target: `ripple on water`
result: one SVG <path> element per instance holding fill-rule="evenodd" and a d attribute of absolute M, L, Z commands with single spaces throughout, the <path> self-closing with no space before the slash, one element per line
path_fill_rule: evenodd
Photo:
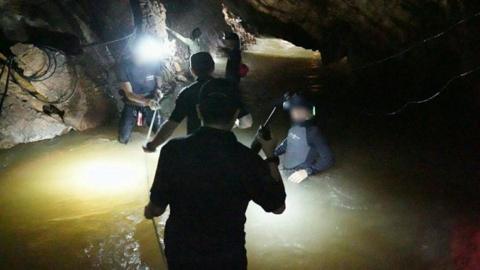
<path fill-rule="evenodd" d="M 147 265 L 142 262 L 140 250 L 140 243 L 135 237 L 137 226 L 142 220 L 141 212 L 137 211 L 127 214 L 123 213 L 115 216 L 112 218 L 117 222 L 110 224 L 109 233 L 104 239 L 91 239 L 88 247 L 84 249 L 84 253 L 90 260 L 94 269 L 150 269 Z"/>

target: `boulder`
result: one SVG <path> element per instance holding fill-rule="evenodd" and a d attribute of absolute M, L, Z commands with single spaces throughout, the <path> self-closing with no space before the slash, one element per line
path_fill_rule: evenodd
<path fill-rule="evenodd" d="M 52 104 L 57 108 L 64 113 L 63 119 L 66 124 L 76 130 L 81 131 L 99 126 L 112 114 L 108 112 L 109 103 L 100 88 L 85 74 L 84 69 L 89 68 L 88 66 L 78 65 L 74 60 L 69 58 L 61 52 L 50 48 L 46 49 L 40 49 L 32 45 L 21 44 L 17 44 L 10 49 L 15 54 L 18 65 L 23 71 L 23 75 L 27 77 L 36 74 L 41 74 L 40 78 L 30 81 L 39 94 L 46 97 L 45 103 Z M 50 70 L 45 70 L 45 67 L 50 68 Z"/>
<path fill-rule="evenodd" d="M 71 130 L 82 131 L 100 126 L 113 115 L 114 107 L 104 93 L 103 89 L 99 86 L 85 73 L 86 65 L 78 65 L 76 60 L 53 48 L 40 48 L 30 44 L 19 43 L 10 48 L 15 57 L 15 63 L 17 67 L 13 72 L 12 76 L 15 80 L 10 81 L 9 94 L 4 105 L 0 130 L 0 148 L 8 148 L 17 144 L 48 139 L 64 134 Z M 4 74 L 0 87 L 4 88 L 6 75 Z"/>
<path fill-rule="evenodd" d="M 2 112 L 2 121 L 0 121 L 0 149 L 10 148 L 18 144 L 32 142 L 54 138 L 54 137 L 68 133 L 72 128 L 66 125 L 54 116 L 49 116 L 32 108 L 30 103 L 26 100 L 14 94 L 10 94 L 6 100 Z M 11 93 L 22 91 L 17 84 L 11 84 L 10 89 Z M 4 87 L 1 83 L 0 87 Z"/>

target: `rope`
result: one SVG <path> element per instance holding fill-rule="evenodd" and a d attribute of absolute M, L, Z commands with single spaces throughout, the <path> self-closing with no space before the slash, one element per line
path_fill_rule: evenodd
<path fill-rule="evenodd" d="M 22 74 L 24 73 L 19 72 L 26 80 L 31 81 L 29 82 L 36 81 L 34 82 L 44 81 L 52 77 L 55 73 L 57 69 L 58 64 L 57 59 L 57 54 L 62 51 L 60 51 L 54 48 L 45 46 L 39 46 L 41 47 L 37 47 L 47 56 L 47 64 L 43 64 L 45 65 L 36 73 L 30 76 L 23 76 Z M 45 66 L 47 66 L 44 72 L 40 74 L 39 73 L 40 71 L 44 69 Z"/>
<path fill-rule="evenodd" d="M 168 269 L 168 266 L 165 253 L 164 248 L 157 226 L 155 219 L 156 218 L 152 218 L 152 223 L 154 230 L 156 241 L 158 245 L 161 256 L 166 268 Z M 151 135 L 153 130 L 153 126 L 156 121 L 158 110 L 155 110 L 150 124 L 146 139 L 144 144 L 147 144 L 150 140 Z M 145 154 L 145 160 L 146 176 L 146 180 L 147 192 L 148 192 L 150 184 L 149 178 L 148 167 L 148 163 L 147 154 Z"/>
<path fill-rule="evenodd" d="M 353 69 L 352 72 L 355 73 L 384 63 L 396 58 L 398 58 L 417 48 L 422 46 L 432 41 L 444 36 L 448 33 L 454 30 L 459 26 L 467 23 L 479 17 L 480 17 L 480 11 L 478 11 L 471 16 L 460 20 L 455 23 L 442 32 L 436 34 L 419 41 L 408 47 L 394 54 L 384 58 L 365 64 L 363 66 Z M 425 99 L 409 101 L 405 103 L 400 107 L 393 111 L 381 113 L 368 112 L 364 112 L 365 115 L 372 116 L 378 115 L 389 116 L 394 116 L 399 114 L 409 107 L 413 105 L 418 105 L 430 102 L 439 96 L 455 81 L 465 77 L 480 70 L 480 66 L 478 66 L 473 69 L 463 73 L 457 75 L 451 78 L 440 90 L 436 92 L 432 95 Z"/>
<path fill-rule="evenodd" d="M 3 63 L 2 68 L 0 72 L 0 80 L 3 76 L 4 72 L 7 65 L 5 63 L 4 65 Z M 5 62 L 8 63 L 8 62 L 9 61 Z"/>
<path fill-rule="evenodd" d="M 457 75 L 453 77 L 449 80 L 447 82 L 440 90 L 436 92 L 432 95 L 426 98 L 418 100 L 414 100 L 410 101 L 407 102 L 396 110 L 389 112 L 380 113 L 368 112 L 364 112 L 366 115 L 371 116 L 379 115 L 388 116 L 393 116 L 397 115 L 401 113 L 410 106 L 414 105 L 418 105 L 430 102 L 438 97 L 449 88 L 450 85 L 455 81 L 466 77 L 476 72 L 480 71 L 480 66 L 478 66 L 470 70 Z"/>
<path fill-rule="evenodd" d="M 457 28 L 459 26 L 467 23 L 480 16 L 480 11 L 478 11 L 471 16 L 460 20 L 446 29 L 442 32 L 436 34 L 416 42 L 412 45 L 396 53 L 389 56 L 363 65 L 363 66 L 353 69 L 352 72 L 355 72 L 369 68 L 373 66 L 379 65 L 396 58 L 398 58 L 411 51 L 426 44 L 443 36 Z"/>
<path fill-rule="evenodd" d="M 99 46 L 105 46 L 114 43 L 129 39 L 130 38 L 136 35 L 136 31 L 134 31 L 128 35 L 125 36 L 120 38 L 108 41 L 102 42 L 98 42 L 94 43 L 86 44 L 80 47 L 85 48 Z"/>
<path fill-rule="evenodd" d="M 159 250 L 161 254 L 162 260 L 166 268 L 167 270 L 168 268 L 168 266 L 166 257 L 163 244 L 161 240 L 160 241 L 160 236 L 157 225 L 155 219 L 156 218 L 152 218 L 152 223 L 154 230 L 154 231 L 159 249 Z"/>
<path fill-rule="evenodd" d="M 7 75 L 5 84 L 5 88 L 1 99 L 0 102 L 0 115 L 1 115 L 3 107 L 4 102 L 6 98 L 8 92 L 11 74 L 11 68 L 13 63 L 13 59 L 11 58 L 9 58 L 7 64 Z M 5 66 L 3 66 L 2 69 L 0 77 L 0 80 L 4 72 Z"/>
<path fill-rule="evenodd" d="M 12 75 L 13 63 L 14 63 L 13 58 L 9 58 L 3 66 L 0 74 L 0 78 L 2 77 L 6 67 L 8 73 L 7 80 L 5 85 L 5 89 L 2 95 L 0 102 L 0 115 L 3 107 L 4 100 L 6 99 L 10 81 L 11 78 L 15 82 L 17 82 L 19 87 L 26 92 L 31 96 L 36 99 L 44 103 L 54 105 L 62 104 L 67 102 L 74 96 L 77 91 L 79 78 L 78 73 L 74 65 L 73 67 L 75 76 L 72 86 L 72 91 L 65 97 L 59 98 L 58 100 L 54 101 L 45 100 L 29 90 L 24 88 L 20 82 L 19 84 Z M 58 53 L 64 53 L 52 47 L 43 46 L 39 47 L 47 56 L 48 62 L 43 67 L 47 66 L 46 70 L 39 75 L 38 73 L 31 76 L 24 76 L 23 72 L 17 71 L 17 75 L 18 74 L 30 82 L 37 82 L 44 81 L 52 77 L 56 73 L 58 65 L 56 58 Z M 55 54 L 52 57 L 52 52 Z M 43 70 L 43 68 L 39 70 Z"/>
<path fill-rule="evenodd" d="M 26 80 L 30 82 L 40 82 L 49 79 L 57 72 L 59 67 L 64 67 L 68 61 L 68 59 L 64 52 L 55 48 L 46 46 L 37 47 L 44 52 L 47 57 L 47 63 L 36 73 L 30 76 L 25 76 L 22 71 L 16 70 L 18 74 Z M 71 92 L 65 95 L 54 101 L 52 101 L 42 98 L 29 90 L 22 87 L 22 84 L 17 82 L 20 88 L 21 88 L 30 95 L 34 98 L 44 103 L 54 105 L 62 104 L 67 102 L 77 93 L 80 78 L 74 62 L 72 67 L 75 78 L 72 81 L 71 88 Z M 63 54 L 65 57 L 65 62 L 59 66 L 57 59 L 58 54 Z M 45 66 L 47 68 L 40 74 L 38 73 L 43 70 L 44 70 Z"/>

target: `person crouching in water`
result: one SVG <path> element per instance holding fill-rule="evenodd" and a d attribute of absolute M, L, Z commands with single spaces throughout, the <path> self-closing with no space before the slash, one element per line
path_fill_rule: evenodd
<path fill-rule="evenodd" d="M 274 155 L 278 157 L 283 155 L 283 167 L 290 175 L 287 179 L 294 183 L 301 183 L 309 177 L 324 171 L 333 166 L 334 162 L 333 154 L 326 140 L 319 129 L 315 124 L 314 119 L 314 105 L 310 102 L 301 94 L 294 94 L 289 100 L 284 103 L 284 109 L 288 110 L 293 124 L 289 130 L 288 135 L 276 149 Z"/>

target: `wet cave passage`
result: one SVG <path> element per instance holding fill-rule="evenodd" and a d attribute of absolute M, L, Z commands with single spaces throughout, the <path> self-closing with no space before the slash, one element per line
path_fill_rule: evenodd
<path fill-rule="evenodd" d="M 458 19 L 473 15 L 435 1 L 425 7 L 415 1 L 405 1 L 416 7 L 415 13 L 401 4 L 391 4 L 394 11 L 373 22 L 381 1 L 374 1 L 373 8 L 345 6 L 334 1 L 290 4 L 303 1 L 226 1 L 182 1 L 144 1 L 155 18 L 143 17 L 143 27 L 157 29 L 161 38 L 166 25 L 186 36 L 195 24 L 205 31 L 203 37 L 216 62 L 215 76 L 223 78 L 227 58 L 216 51 L 224 29 L 236 32 L 244 42 L 242 62 L 250 69 L 241 82 L 241 95 L 254 119 L 253 128 L 233 130 L 241 144 L 250 145 L 258 128 L 287 91 L 307 91 L 315 105 L 315 122 L 333 150 L 336 162 L 333 167 L 297 185 L 284 179 L 287 194 L 286 211 L 281 215 L 266 214 L 258 205 L 250 202 L 245 226 L 248 269 L 456 269 L 467 270 L 480 269 L 479 242 L 480 227 L 479 82 L 475 68 L 480 62 L 475 45 L 479 20 L 473 20 L 443 40 L 411 47 L 421 37 L 441 32 Z M 2 13 L 21 16 L 24 22 L 1 21 L 3 40 L 8 41 L 8 49 L 2 48 L 2 64 L 10 54 L 16 59 L 9 93 L 6 97 L 0 120 L 0 210 L 0 269 L 166 269 L 158 248 L 151 222 L 143 218 L 143 208 L 148 201 L 148 191 L 156 169 L 159 153 L 145 154 L 141 148 L 147 136 L 148 126 L 136 127 L 128 145 L 117 142 L 119 114 L 122 107 L 112 63 L 119 60 L 126 44 L 125 40 L 104 46 L 84 47 L 81 54 L 58 46 L 72 43 L 62 35 L 57 47 L 27 33 L 25 40 L 12 35 L 10 29 L 36 27 L 80 35 L 79 44 L 95 44 L 125 36 L 127 24 L 120 24 L 119 19 L 132 11 L 130 3 L 117 10 L 115 1 L 100 3 L 85 0 L 31 5 L 28 9 L 39 5 L 43 15 L 33 18 L 26 6 L 16 6 L 14 1 L 0 4 Z M 188 50 L 177 40 L 174 69 L 177 92 L 193 81 L 187 66 Z M 271 126 L 273 137 L 278 140 L 285 138 L 291 125 L 288 113 L 280 110 L 274 117 Z M 53 56 L 58 67 L 49 78 L 23 84 L 20 75 L 33 75 Z M 407 30 L 393 27 L 386 22 L 403 19 L 402 8 L 414 20 Z M 377 35 L 379 30 L 391 35 L 404 34 L 406 39 L 393 44 Z M 312 27 L 307 27 L 293 15 L 285 15 L 286 10 L 303 14 Z M 155 221 L 162 238 L 168 213 Z M 453 18 L 431 15 L 431 9 L 451 11 Z M 426 102 L 404 106 L 409 100 L 423 101 L 439 91 L 439 95 Z M 338 20 L 324 21 L 332 16 L 327 6 L 337 9 Z M 429 29 L 421 23 L 433 17 L 439 20 Z M 92 19 L 83 11 L 95 8 L 99 19 Z M 183 122 L 173 137 L 185 136 L 186 128 Z M 70 88 L 77 82 L 77 91 L 69 98 Z M 404 48 L 414 48 L 399 57 L 395 56 Z M 459 1 L 465 7 L 475 7 L 475 3 Z M 203 15 L 206 22 L 191 21 Z M 317 28 L 322 31 L 322 39 L 315 36 Z M 5 72 L 0 85 L 5 88 Z M 464 43 L 460 54 L 457 45 Z M 166 40 L 175 40 L 170 34 Z"/>

